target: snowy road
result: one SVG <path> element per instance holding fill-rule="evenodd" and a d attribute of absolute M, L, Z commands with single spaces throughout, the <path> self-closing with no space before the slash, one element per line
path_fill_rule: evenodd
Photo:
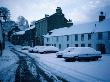
<path fill-rule="evenodd" d="M 26 50 L 21 50 L 21 46 L 15 46 L 11 44 L 7 43 L 8 44 L 5 50 L 3 55 L 0 59 L 0 81 L 5 82 L 68 82 L 66 81 L 71 82 L 110 82 L 110 71 L 109 73 L 110 67 L 110 54 L 104 54 L 100 61 L 85 62 L 77 62 L 79 61 L 73 62 L 65 62 L 63 58 L 56 58 L 56 54 L 54 53 L 50 54 L 46 54 L 30 53 Z M 12 49 L 17 49 L 17 51 Z M 14 48 L 10 47 L 13 46 Z M 10 50 L 11 48 L 11 52 Z"/>
<path fill-rule="evenodd" d="M 55 74 L 56 75 L 61 77 L 64 78 L 70 82 L 110 82 L 110 77 L 109 79 L 110 74 L 109 69 L 110 69 L 109 62 L 110 64 L 109 60 L 110 56 L 106 56 L 106 55 L 100 60 L 99 61 L 87 62 L 65 62 L 63 58 L 56 58 L 56 54 L 43 54 L 29 53 L 25 51 L 24 52 L 28 54 L 32 57 L 37 61 L 39 62 L 39 66 L 46 71 L 50 71 L 50 72 Z"/>
<path fill-rule="evenodd" d="M 19 63 L 18 69 L 17 67 L 15 82 L 68 82 L 66 80 L 53 74 L 49 74 L 49 73 L 44 71 L 38 66 L 38 62 L 37 62 L 31 57 L 27 54 L 16 50 L 15 49 L 10 51 L 14 52 L 18 57 L 19 59 L 18 65 Z"/>

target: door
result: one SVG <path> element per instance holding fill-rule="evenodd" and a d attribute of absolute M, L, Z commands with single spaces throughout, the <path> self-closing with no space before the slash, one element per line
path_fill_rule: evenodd
<path fill-rule="evenodd" d="M 99 52 L 100 50 L 102 54 L 105 54 L 106 52 L 105 45 L 103 44 L 97 44 L 96 47 Z"/>

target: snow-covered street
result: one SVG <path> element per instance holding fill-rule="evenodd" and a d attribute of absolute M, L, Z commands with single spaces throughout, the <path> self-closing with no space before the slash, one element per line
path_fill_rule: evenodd
<path fill-rule="evenodd" d="M 102 58 L 98 61 L 84 62 L 65 62 L 63 58 L 56 58 L 56 54 L 43 54 L 29 53 L 29 55 L 38 61 L 41 68 L 48 72 L 53 73 L 61 77 L 66 79 L 71 82 L 75 81 L 77 82 L 81 81 L 80 82 L 84 81 L 82 82 L 109 82 L 110 80 L 109 75 L 110 77 L 110 73 L 109 71 L 110 67 L 109 65 L 110 63 L 109 58 L 110 60 L 110 55 L 108 54 L 104 54 Z M 25 51 L 23 52 L 27 52 L 27 53 L 29 52 Z"/>
<path fill-rule="evenodd" d="M 26 50 L 21 50 L 21 46 L 14 46 L 8 42 L 6 42 L 7 45 L 5 51 L 4 49 L 3 55 L 0 59 L 0 80 L 4 82 L 23 82 L 27 80 L 27 81 L 32 82 L 67 82 L 67 81 L 72 82 L 110 82 L 110 77 L 109 79 L 110 73 L 109 71 L 110 67 L 110 54 L 103 54 L 103 56 L 99 61 L 81 62 L 75 61 L 77 62 L 65 62 L 63 58 L 57 58 L 55 53 L 50 54 L 46 54 L 30 53 Z M 13 48 L 9 46 L 13 46 L 16 50 L 13 50 Z"/>
<path fill-rule="evenodd" d="M 0 82 L 110 82 L 110 0 L 55 0 L 0 0 Z"/>
<path fill-rule="evenodd" d="M 7 43 L 6 50 L 3 51 L 5 52 L 9 52 L 7 53 L 3 53 L 5 54 L 2 58 L 1 56 L 0 62 L 1 60 L 0 65 L 1 65 L 0 70 L 0 81 L 7 82 L 67 82 L 66 80 L 58 76 L 53 74 L 48 74 L 50 73 L 43 70 L 43 69 L 39 67 L 39 62 L 34 60 L 34 58 L 33 58 L 28 54 L 18 51 L 20 47 L 21 46 L 14 46 L 9 43 Z"/>

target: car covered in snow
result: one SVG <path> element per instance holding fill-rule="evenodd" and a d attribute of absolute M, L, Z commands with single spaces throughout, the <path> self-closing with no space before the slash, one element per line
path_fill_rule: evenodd
<path fill-rule="evenodd" d="M 57 58 L 62 58 L 62 55 L 67 52 L 72 52 L 73 51 L 75 47 L 70 47 L 66 48 L 64 51 L 60 51 L 56 53 Z"/>
<path fill-rule="evenodd" d="M 31 48 L 30 46 L 24 46 L 20 49 L 23 50 L 27 50 Z"/>
<path fill-rule="evenodd" d="M 35 48 L 30 48 L 27 50 L 31 53 L 38 53 L 38 50 Z"/>
<path fill-rule="evenodd" d="M 39 49 L 39 51 L 38 52 L 42 54 L 49 53 L 55 53 L 59 51 L 60 50 L 56 47 L 52 46 L 46 46 L 42 49 L 43 48 Z"/>
<path fill-rule="evenodd" d="M 34 47 L 29 49 L 28 51 L 31 53 L 40 53 L 38 52 L 46 47 L 44 46 L 36 46 Z"/>
<path fill-rule="evenodd" d="M 71 52 L 67 52 L 64 54 L 63 55 L 63 59 L 64 57 L 65 61 L 77 61 L 75 60 L 80 61 L 86 61 L 97 60 L 102 57 L 101 52 L 100 51 L 96 51 L 96 50 L 90 47 L 78 47 L 74 48 L 75 49 Z"/>

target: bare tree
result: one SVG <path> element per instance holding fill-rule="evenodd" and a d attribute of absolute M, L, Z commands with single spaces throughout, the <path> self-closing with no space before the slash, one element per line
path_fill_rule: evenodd
<path fill-rule="evenodd" d="M 26 30 L 24 29 L 29 28 L 29 26 L 28 22 L 23 16 L 19 16 L 18 19 L 17 23 L 18 21 L 18 26 L 20 29 L 21 30 Z"/>

